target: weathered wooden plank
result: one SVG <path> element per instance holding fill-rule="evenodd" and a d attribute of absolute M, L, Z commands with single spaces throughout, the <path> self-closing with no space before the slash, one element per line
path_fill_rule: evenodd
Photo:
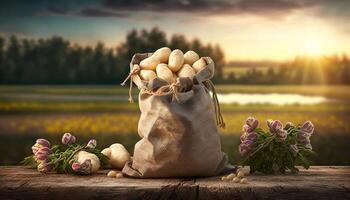
<path fill-rule="evenodd" d="M 241 184 L 220 181 L 220 177 L 190 179 L 143 179 L 123 178 L 119 179 L 106 177 L 107 170 L 102 170 L 97 174 L 90 176 L 78 176 L 52 173 L 45 175 L 39 174 L 36 170 L 19 167 L 0 167 L 0 199 L 90 199 L 272 199 L 350 199 L 350 166 L 342 167 L 313 166 L 309 171 L 301 170 L 300 174 L 273 175 L 275 176 L 268 175 L 256 174 L 248 176 L 249 184 Z"/>

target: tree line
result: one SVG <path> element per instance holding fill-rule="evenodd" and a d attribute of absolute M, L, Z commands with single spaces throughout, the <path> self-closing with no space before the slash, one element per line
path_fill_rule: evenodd
<path fill-rule="evenodd" d="M 62 37 L 56 36 L 46 39 L 30 39 L 26 38 L 20 39 L 15 36 L 6 39 L 0 36 L 0 84 L 118 84 L 126 77 L 129 72 L 129 63 L 134 53 L 139 52 L 153 52 L 160 47 L 167 46 L 173 49 L 180 49 L 185 52 L 188 50 L 194 50 L 202 56 L 208 56 L 212 57 L 216 65 L 216 72 L 214 82 L 226 84 L 350 84 L 350 61 L 347 55 L 322 57 L 317 59 L 305 56 L 303 57 L 297 57 L 291 61 L 280 63 L 279 66 L 271 66 L 265 71 L 260 70 L 259 67 L 251 67 L 243 74 L 238 75 L 233 72 L 224 75 L 226 66 L 224 53 L 219 45 L 205 44 L 198 39 L 189 40 L 183 35 L 179 34 L 175 34 L 168 38 L 165 32 L 157 28 L 153 28 L 149 30 L 138 30 L 134 29 L 127 33 L 125 40 L 115 48 L 108 48 L 101 42 L 93 46 L 84 46 L 72 43 Z"/>
<path fill-rule="evenodd" d="M 271 66 L 266 69 L 268 70 L 260 70 L 260 67 L 250 67 L 243 75 L 239 75 L 232 72 L 225 79 L 221 79 L 221 83 L 238 84 L 280 84 L 278 85 L 287 84 L 296 84 L 298 85 L 305 84 L 309 85 L 324 84 L 332 85 L 337 84 L 350 84 L 350 59 L 345 55 L 337 55 L 317 57 L 318 58 L 307 56 L 299 56 L 292 60 L 280 63 L 276 66 Z"/>
<path fill-rule="evenodd" d="M 6 40 L 0 36 L 0 83 L 3 84 L 118 84 L 126 77 L 129 72 L 129 63 L 134 53 L 144 52 L 153 52 L 159 48 L 167 46 L 173 49 L 179 48 L 184 52 L 191 49 L 197 52 L 201 55 L 212 57 L 216 65 L 216 72 L 218 79 L 221 75 L 224 64 L 224 54 L 219 45 L 203 44 L 198 38 L 188 42 L 184 35 L 176 34 L 167 39 L 165 32 L 157 28 L 149 30 L 133 30 L 127 33 L 125 41 L 115 48 L 107 48 L 101 41 L 95 47 L 73 44 L 61 37 L 56 36 L 46 39 L 19 39 L 15 35 Z"/>

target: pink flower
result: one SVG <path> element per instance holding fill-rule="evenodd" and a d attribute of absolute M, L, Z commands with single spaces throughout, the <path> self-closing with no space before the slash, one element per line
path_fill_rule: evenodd
<path fill-rule="evenodd" d="M 50 148 L 50 146 L 51 146 L 49 141 L 45 139 L 40 138 L 36 140 L 36 143 L 42 145 L 42 146 Z"/>
<path fill-rule="evenodd" d="M 33 154 L 37 154 L 35 153 L 42 147 L 46 147 L 50 148 L 50 142 L 48 140 L 44 139 L 37 139 L 35 144 L 32 146 L 32 150 Z"/>
<path fill-rule="evenodd" d="M 50 163 L 46 162 L 42 162 L 37 166 L 37 170 L 41 173 L 45 173 L 50 172 L 52 168 Z"/>
<path fill-rule="evenodd" d="M 247 133 L 249 133 L 253 131 L 255 129 L 252 129 L 249 125 L 245 124 L 243 126 L 243 131 Z"/>
<path fill-rule="evenodd" d="M 97 141 L 95 139 L 91 139 L 88 143 L 86 147 L 89 148 L 94 149 L 97 145 Z"/>
<path fill-rule="evenodd" d="M 282 129 L 283 127 L 282 121 L 281 123 L 279 120 L 267 120 L 267 124 L 269 128 L 271 133 L 276 133 L 277 131 Z"/>
<path fill-rule="evenodd" d="M 83 172 L 90 173 L 91 171 L 92 164 L 90 159 L 86 159 L 82 164 L 81 162 L 81 169 Z"/>
<path fill-rule="evenodd" d="M 247 133 L 246 136 L 246 140 L 255 141 L 258 137 L 257 133 L 253 132 L 249 132 L 251 133 Z"/>
<path fill-rule="evenodd" d="M 312 135 L 314 131 L 314 126 L 311 121 L 308 121 L 304 122 L 304 123 L 301 128 L 301 130 L 309 134 L 310 135 Z"/>
<path fill-rule="evenodd" d="M 245 133 L 241 135 L 240 138 L 241 142 L 244 142 L 246 139 L 246 134 Z"/>
<path fill-rule="evenodd" d="M 303 131 L 299 131 L 301 132 L 298 132 L 297 137 L 298 144 L 299 143 L 303 145 L 307 145 L 310 144 L 310 135 L 307 133 Z"/>
<path fill-rule="evenodd" d="M 35 143 L 32 147 L 32 150 L 33 154 L 37 154 L 35 153 L 43 146 L 41 145 L 36 143 L 36 145 Z"/>
<path fill-rule="evenodd" d="M 87 159 L 85 160 L 81 163 L 77 162 L 73 162 L 73 164 L 71 166 L 74 172 L 86 174 L 90 174 L 91 172 L 92 164 L 90 159 Z"/>
<path fill-rule="evenodd" d="M 78 170 L 79 170 L 81 166 L 80 163 L 76 162 L 73 162 L 73 164 L 71 166 L 73 170 L 74 171 L 78 172 Z"/>
<path fill-rule="evenodd" d="M 285 140 L 287 139 L 287 134 L 288 134 L 286 130 L 281 129 L 277 131 L 277 135 L 280 139 L 284 141 Z"/>
<path fill-rule="evenodd" d="M 69 133 L 65 133 L 62 138 L 62 143 L 66 145 L 67 145 L 75 143 L 76 139 L 76 137 Z"/>
<path fill-rule="evenodd" d="M 252 130 L 256 129 L 258 127 L 259 121 L 253 117 L 248 117 L 246 120 L 246 124 L 250 127 L 251 127 Z"/>
<path fill-rule="evenodd" d="M 252 151 L 254 143 L 253 145 L 253 142 L 250 140 L 245 140 L 244 142 L 239 145 L 239 151 L 242 156 L 246 156 Z"/>
<path fill-rule="evenodd" d="M 35 159 L 39 162 L 43 162 L 47 161 L 49 156 L 51 152 L 51 150 L 47 147 L 42 147 L 37 151 L 36 151 L 35 155 Z"/>

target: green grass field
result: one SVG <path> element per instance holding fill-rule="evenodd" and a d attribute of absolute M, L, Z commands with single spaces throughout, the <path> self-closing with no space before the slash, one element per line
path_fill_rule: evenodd
<path fill-rule="evenodd" d="M 77 135 L 81 142 L 93 137 L 98 140 L 100 149 L 114 142 L 121 142 L 132 152 L 134 144 L 138 141 L 137 130 L 137 125 L 140 114 L 137 103 L 131 104 L 127 102 L 127 88 L 116 86 L 0 86 L 0 150 L 9 152 L 0 156 L 0 164 L 17 164 L 25 155 L 30 153 L 30 148 L 36 137 L 44 137 L 59 142 L 61 134 L 65 132 L 70 132 Z M 247 117 L 254 116 L 260 120 L 263 127 L 266 127 L 264 121 L 269 118 L 278 119 L 284 122 L 291 121 L 295 123 L 302 123 L 307 120 L 313 121 L 316 127 L 316 131 L 312 139 L 313 148 L 318 152 L 318 156 L 313 159 L 315 164 L 342 165 L 350 165 L 350 149 L 348 148 L 350 139 L 350 86 L 261 86 L 225 85 L 216 87 L 219 93 L 277 93 L 300 94 L 314 96 L 323 96 L 336 100 L 332 102 L 312 105 L 287 105 L 283 106 L 263 104 L 244 105 L 234 104 L 223 104 L 222 108 L 227 127 L 220 130 L 223 150 L 228 154 L 232 163 L 237 163 L 239 159 L 237 148 L 242 125 Z M 135 87 L 134 92 L 136 97 L 138 92 Z M 94 97 L 107 97 L 98 100 Z M 114 98 L 124 97 L 115 101 Z"/>

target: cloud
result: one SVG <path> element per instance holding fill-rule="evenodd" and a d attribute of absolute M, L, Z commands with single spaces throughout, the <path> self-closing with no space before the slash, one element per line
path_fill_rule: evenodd
<path fill-rule="evenodd" d="M 172 13 L 180 13 L 201 16 L 226 15 L 233 15 L 246 14 L 264 17 L 286 16 L 294 11 L 305 10 L 311 15 L 324 16 L 331 18 L 342 18 L 348 20 L 350 16 L 348 11 L 350 6 L 350 1 L 344 0 L 96 0 L 94 1 L 86 1 L 74 4 L 68 2 L 63 4 L 48 3 L 45 10 L 36 11 L 34 15 L 57 16 L 71 16 L 94 17 L 132 18 L 140 12 L 149 12 L 148 16 L 157 14 Z"/>
<path fill-rule="evenodd" d="M 133 0 L 129 1 L 125 0 L 106 0 L 102 3 L 104 7 L 118 11 L 145 11 L 168 12 L 186 12 L 194 14 L 208 14 L 212 15 L 217 14 L 240 14 L 244 13 L 251 14 L 257 14 L 286 13 L 294 10 L 301 9 L 307 7 L 313 6 L 316 2 L 311 0 L 235 0 L 172 0 Z"/>
<path fill-rule="evenodd" d="M 79 11 L 78 15 L 89 17 L 112 17 L 123 18 L 127 17 L 127 15 L 123 13 L 111 11 L 111 10 L 104 9 L 98 8 L 88 7 L 90 8 L 85 8 Z"/>
<path fill-rule="evenodd" d="M 33 13 L 34 16 L 73 16 L 94 17 L 110 17 L 121 18 L 125 18 L 128 16 L 127 14 L 106 8 L 100 7 L 96 7 L 88 6 L 90 7 L 86 7 L 78 9 L 55 7 L 48 7 L 46 10 L 42 11 L 38 11 Z"/>
<path fill-rule="evenodd" d="M 148 12 L 158 12 L 163 13 L 167 12 L 182 13 L 201 15 L 218 15 L 225 14 L 230 15 L 245 14 L 264 15 L 287 14 L 292 11 L 312 6 L 325 0 L 316 1 L 312 0 L 107 0 L 97 1 L 96 2 L 88 3 L 87 2 L 73 5 L 65 6 L 66 5 L 49 3 L 47 9 L 35 12 L 34 15 L 57 16 L 73 16 L 96 17 L 108 17 L 125 18 L 133 15 L 125 13 L 130 12 L 137 12 L 141 11 Z"/>

